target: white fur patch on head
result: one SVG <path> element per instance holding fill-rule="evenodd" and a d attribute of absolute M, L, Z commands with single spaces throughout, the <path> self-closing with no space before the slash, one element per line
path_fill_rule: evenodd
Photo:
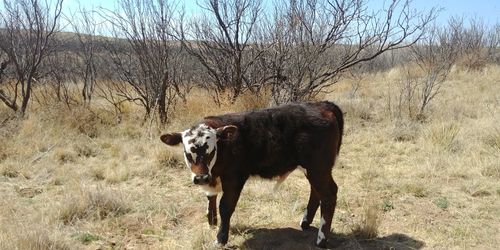
<path fill-rule="evenodd" d="M 215 147 L 216 143 L 216 130 L 204 124 L 200 124 L 197 126 L 187 130 L 182 133 L 182 140 L 185 147 L 195 145 L 199 146 L 204 145 L 206 142 L 208 146 L 207 152 L 211 152 L 214 147 Z"/>
<path fill-rule="evenodd" d="M 216 130 L 210 127 L 205 124 L 200 124 L 192 128 L 186 130 L 182 132 L 182 141 L 184 148 L 185 153 L 184 155 L 187 166 L 189 167 L 197 161 L 198 157 L 200 157 L 199 152 L 195 149 L 201 148 L 205 148 L 203 157 L 210 155 L 216 148 L 217 143 Z M 214 156 L 207 164 L 210 172 L 216 161 L 217 156 L 216 152 Z M 190 156 L 190 160 L 187 158 Z"/>

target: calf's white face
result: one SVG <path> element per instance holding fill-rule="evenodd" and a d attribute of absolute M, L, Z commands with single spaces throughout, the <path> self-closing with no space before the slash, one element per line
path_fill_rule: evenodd
<path fill-rule="evenodd" d="M 196 164 L 200 164 L 204 167 L 208 168 L 205 174 L 209 174 L 214 165 L 216 161 L 217 156 L 216 152 L 217 146 L 217 131 L 214 129 L 204 124 L 200 124 L 200 125 L 184 131 L 181 133 L 182 137 L 182 141 L 184 148 L 184 156 L 187 166 L 191 168 L 193 179 L 196 174 L 201 174 L 197 172 L 193 172 L 192 166 Z"/>
<path fill-rule="evenodd" d="M 184 149 L 184 156 L 186 164 L 191 171 L 192 175 L 192 180 L 195 184 L 202 185 L 210 184 L 212 173 L 212 169 L 217 161 L 217 140 L 224 140 L 233 139 L 236 133 L 237 129 L 235 126 L 230 125 L 215 129 L 205 124 L 202 123 L 180 133 L 171 133 L 165 134 L 160 137 L 161 140 L 168 145 L 177 145 L 182 142 Z"/>

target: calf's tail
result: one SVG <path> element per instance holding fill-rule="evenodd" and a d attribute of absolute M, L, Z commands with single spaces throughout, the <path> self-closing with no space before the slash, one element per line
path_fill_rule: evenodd
<path fill-rule="evenodd" d="M 329 109 L 334 113 L 338 127 L 339 131 L 339 138 L 337 148 L 337 156 L 339 153 L 342 141 L 344 126 L 344 119 L 342 110 L 334 103 L 333 102 L 329 102 L 327 101 L 326 103 Z"/>

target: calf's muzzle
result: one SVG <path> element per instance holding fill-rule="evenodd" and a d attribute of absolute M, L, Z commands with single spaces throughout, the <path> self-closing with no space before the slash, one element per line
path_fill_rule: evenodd
<path fill-rule="evenodd" d="M 193 179 L 193 183 L 199 185 L 204 185 L 209 183 L 210 179 L 210 178 L 209 174 L 196 174 Z"/>

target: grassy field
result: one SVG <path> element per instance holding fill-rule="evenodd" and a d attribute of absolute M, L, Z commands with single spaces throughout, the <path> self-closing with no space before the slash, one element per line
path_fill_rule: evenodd
<path fill-rule="evenodd" d="M 184 129 L 203 116 L 264 106 L 268 101 L 248 96 L 240 99 L 235 105 L 208 105 L 210 98 L 201 91 L 193 91 L 186 104 L 180 104 L 173 115 L 173 120 L 166 130 L 139 124 L 142 116 L 136 107 L 124 105 L 125 114 L 119 124 L 107 105 L 96 100 L 89 109 L 81 107 L 69 110 L 62 105 L 40 107 L 34 103 L 26 119 L 7 120 L 0 125 L 0 249 L 214 249 L 216 229 L 208 226 L 205 216 L 206 199 L 201 191 L 190 182 L 190 173 L 184 165 L 180 148 L 168 148 L 157 139 L 162 132 Z M 335 85 L 332 93 L 319 98 L 336 102 L 346 113 L 345 139 L 333 175 L 340 188 L 338 202 L 333 224 L 331 246 L 343 249 L 497 249 L 500 239 L 500 66 L 489 66 L 478 72 L 453 71 L 441 92 L 432 103 L 425 119 L 395 118 L 394 99 L 400 74 L 397 69 L 362 78 L 358 92 L 352 92 L 352 80 L 344 80 Z M 275 193 L 272 182 L 252 180 L 246 184 L 233 218 L 229 247 L 247 249 L 313 249 L 316 230 L 302 232 L 298 224 L 306 205 L 309 191 L 307 180 L 296 170 Z M 6 107 L 0 104 L 0 123 L 10 114 Z M 314 225 L 318 226 L 318 215 Z"/>

